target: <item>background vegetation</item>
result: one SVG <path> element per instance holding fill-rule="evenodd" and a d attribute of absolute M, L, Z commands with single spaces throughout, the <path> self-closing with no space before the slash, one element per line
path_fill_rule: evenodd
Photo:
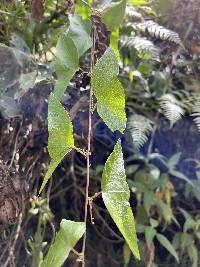
<path fill-rule="evenodd" d="M 129 0 L 124 18 L 119 30 L 120 73 L 119 78 L 125 90 L 126 98 L 127 128 L 122 141 L 128 182 L 131 192 L 131 205 L 135 217 L 141 261 L 136 261 L 104 206 L 101 197 L 97 197 L 92 204 L 94 224 L 89 223 L 86 254 L 86 267 L 159 266 L 189 266 L 198 267 L 200 231 L 200 154 L 199 150 L 200 106 L 199 92 L 200 52 L 200 2 L 196 0 L 184 1 L 179 0 L 163 1 Z M 58 167 L 44 192 L 37 198 L 38 191 L 48 168 L 49 158 L 47 150 L 47 115 L 48 97 L 53 88 L 56 75 L 52 62 L 55 56 L 55 47 L 60 33 L 66 30 L 69 24 L 69 15 L 76 13 L 85 19 L 91 16 L 91 4 L 94 10 L 91 19 L 98 32 L 96 43 L 95 57 L 100 58 L 109 44 L 118 34 L 117 30 L 105 26 L 102 21 L 107 22 L 105 4 L 112 5 L 110 1 L 78 2 L 59 0 L 34 1 L 4 0 L 0 4 L 0 130 L 1 134 L 0 143 L 0 191 L 2 196 L 8 196 L 16 204 L 11 207 L 7 206 L 7 213 L 0 208 L 1 228 L 0 248 L 2 252 L 0 256 L 1 266 L 38 266 L 53 241 L 62 218 L 83 221 L 84 213 L 84 195 L 86 169 L 84 156 L 73 150 Z M 80 57 L 80 67 L 70 84 L 62 99 L 62 103 L 70 113 L 74 128 L 76 145 L 87 148 L 88 110 L 89 95 L 87 90 L 90 82 L 90 52 Z M 92 146 L 90 196 L 100 191 L 102 169 L 116 142 L 120 133 L 112 133 L 95 112 L 92 122 L 93 139 Z M 64 266 L 81 266 L 76 253 L 71 253 Z M 77 250 L 81 249 L 81 244 L 77 243 Z M 6 199 L 0 196 L 0 203 Z M 23 206 L 18 199 L 23 199 Z M 115 18 L 119 17 L 117 9 Z"/>

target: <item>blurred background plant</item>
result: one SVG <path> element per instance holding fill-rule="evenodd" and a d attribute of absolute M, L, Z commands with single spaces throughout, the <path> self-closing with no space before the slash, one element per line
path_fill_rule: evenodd
<path fill-rule="evenodd" d="M 199 266 L 200 228 L 200 151 L 198 145 L 200 138 L 198 130 L 200 123 L 200 84 L 199 80 L 200 68 L 200 2 L 196 0 L 185 1 L 143 0 L 129 0 L 126 9 L 126 15 L 119 30 L 120 72 L 120 79 L 126 91 L 126 98 L 128 125 L 123 143 L 128 181 L 131 192 L 131 203 L 135 215 L 142 258 L 142 262 L 135 262 L 127 246 L 114 225 L 99 197 L 93 203 L 93 213 L 95 224 L 89 227 L 87 245 L 87 267 L 158 266 Z M 39 0 L 26 1 L 12 0 L 3 0 L 0 4 L 0 129 L 1 133 L 0 146 L 0 157 L 8 164 L 14 164 L 21 177 L 26 195 L 24 218 L 20 226 L 20 234 L 13 249 L 12 244 L 16 237 L 17 226 L 7 226 L 0 238 L 0 246 L 3 252 L 0 257 L 1 266 L 39 266 L 41 261 L 53 239 L 61 218 L 70 218 L 78 220 L 83 219 L 85 175 L 85 158 L 73 152 L 69 160 L 67 157 L 54 174 L 45 193 L 38 199 L 34 197 L 48 167 L 47 138 L 47 100 L 55 79 L 55 72 L 51 63 L 54 57 L 56 44 L 59 32 L 67 29 L 69 14 L 77 13 L 85 18 L 91 15 L 90 5 L 101 10 L 112 1 L 97 1 L 85 3 L 85 1 Z M 87 87 L 89 80 L 89 52 L 81 60 L 81 68 L 61 101 L 70 112 L 76 133 L 75 141 L 83 147 L 87 144 L 87 108 L 88 102 Z M 102 167 L 113 148 L 117 135 L 112 134 L 96 114 L 93 121 L 93 154 L 91 170 L 91 195 L 99 191 Z M 74 254 L 70 254 L 65 266 L 79 266 Z M 104 44 L 109 37 L 109 32 L 104 29 L 98 45 Z M 99 26 L 98 17 L 93 16 L 93 20 Z M 13 255 L 9 254 L 12 247 Z"/>

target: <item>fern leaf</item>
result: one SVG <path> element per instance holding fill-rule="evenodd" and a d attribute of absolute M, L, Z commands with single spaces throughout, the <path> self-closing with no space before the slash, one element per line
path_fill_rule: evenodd
<path fill-rule="evenodd" d="M 151 20 L 150 20 L 148 21 L 147 21 L 135 24 L 135 28 L 140 30 L 140 31 L 144 33 L 147 32 L 150 36 L 161 39 L 161 40 L 165 40 L 176 43 L 177 44 L 183 46 L 182 42 L 178 34 L 179 33 L 177 33 L 162 26 Z"/>
<path fill-rule="evenodd" d="M 136 49 L 139 54 L 143 56 L 144 55 L 148 55 L 151 59 L 159 62 L 160 60 L 160 55 L 159 57 L 160 51 L 160 50 L 154 46 L 153 42 L 150 41 L 145 38 L 139 37 L 130 37 L 125 41 L 124 45 L 128 47 L 132 47 L 132 46 Z"/>
<path fill-rule="evenodd" d="M 194 120 L 194 121 L 197 126 L 199 131 L 200 131 L 200 98 L 195 104 L 192 110 L 192 112 L 191 116 L 195 117 Z"/>
<path fill-rule="evenodd" d="M 153 128 L 153 122 L 147 118 L 142 115 L 134 114 L 129 117 L 127 124 L 127 128 L 131 134 L 131 136 L 133 140 L 133 144 L 136 149 L 138 149 L 146 143 L 148 139 L 148 135 L 152 132 Z"/>
<path fill-rule="evenodd" d="M 178 121 L 184 113 L 185 112 L 183 108 L 181 107 L 181 103 L 173 96 L 175 95 L 169 94 L 164 94 L 160 99 L 160 106 L 162 110 L 163 115 L 170 121 L 171 125 L 172 125 Z"/>
<path fill-rule="evenodd" d="M 126 18 L 133 20 L 131 21 L 136 20 L 134 21 L 138 20 L 137 21 L 139 20 L 140 22 L 142 18 L 142 14 L 137 11 L 136 11 L 135 7 L 127 5 L 129 6 L 126 7 L 125 14 L 126 14 L 125 18 L 128 19 Z"/>

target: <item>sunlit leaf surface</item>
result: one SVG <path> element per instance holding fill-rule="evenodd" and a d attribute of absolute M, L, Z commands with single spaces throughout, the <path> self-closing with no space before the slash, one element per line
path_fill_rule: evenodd
<path fill-rule="evenodd" d="M 102 181 L 102 195 L 104 203 L 110 214 L 112 218 L 118 227 L 134 255 L 138 259 L 140 259 L 140 256 L 137 243 L 137 239 L 135 227 L 134 217 L 129 203 L 130 193 L 128 185 L 126 181 L 126 177 L 125 173 L 123 156 L 120 141 L 118 141 L 112 153 L 109 157 L 107 161 L 103 172 Z"/>
<path fill-rule="evenodd" d="M 68 114 L 67 112 L 53 94 L 52 93 L 49 99 L 48 116 L 48 130 L 49 134 L 48 143 L 48 149 L 51 159 L 50 165 L 46 174 L 42 185 L 40 189 L 40 193 L 42 191 L 48 180 L 58 165 L 62 160 L 67 153 L 69 153 L 74 146 L 73 131 L 73 127 Z"/>
<path fill-rule="evenodd" d="M 125 129 L 126 125 L 125 100 L 124 90 L 120 82 L 117 78 L 118 72 L 119 72 L 118 61 L 114 52 L 112 48 L 108 48 L 104 54 L 96 64 L 93 71 L 92 78 L 92 82 L 91 80 L 93 90 L 96 98 L 97 98 L 97 110 L 99 114 L 109 128 L 113 131 L 119 130 L 123 133 Z"/>
<path fill-rule="evenodd" d="M 60 230 L 58 232 L 56 236 L 55 241 L 51 246 L 46 257 L 41 265 L 41 267 L 61 267 L 67 258 L 71 250 L 76 244 L 80 238 L 81 238 L 85 231 L 85 224 L 82 222 L 76 222 L 62 219 L 60 226 Z"/>

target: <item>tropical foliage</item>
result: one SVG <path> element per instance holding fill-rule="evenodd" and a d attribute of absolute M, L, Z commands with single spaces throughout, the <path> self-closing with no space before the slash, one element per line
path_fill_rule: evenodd
<path fill-rule="evenodd" d="M 200 121 L 199 82 L 199 61 L 200 49 L 199 30 L 200 20 L 198 0 L 182 1 L 147 0 L 95 1 L 66 1 L 46 0 L 20 1 L 4 0 L 0 5 L 0 45 L 0 95 L 1 131 L 0 154 L 3 162 L 14 169 L 18 176 L 22 177 L 23 205 L 18 210 L 14 201 L 3 199 L 2 203 L 7 203 L 6 217 L 0 205 L 0 219 L 3 225 L 1 243 L 2 253 L 0 260 L 2 266 L 81 266 L 85 267 L 126 266 L 199 266 L 200 219 L 199 214 L 200 191 L 199 152 L 198 148 Z M 10 219 L 13 207 L 17 210 L 17 223 L 13 226 Z M 12 188 L 17 188 L 13 181 Z M 5 241 L 8 245 L 4 249 Z"/>

